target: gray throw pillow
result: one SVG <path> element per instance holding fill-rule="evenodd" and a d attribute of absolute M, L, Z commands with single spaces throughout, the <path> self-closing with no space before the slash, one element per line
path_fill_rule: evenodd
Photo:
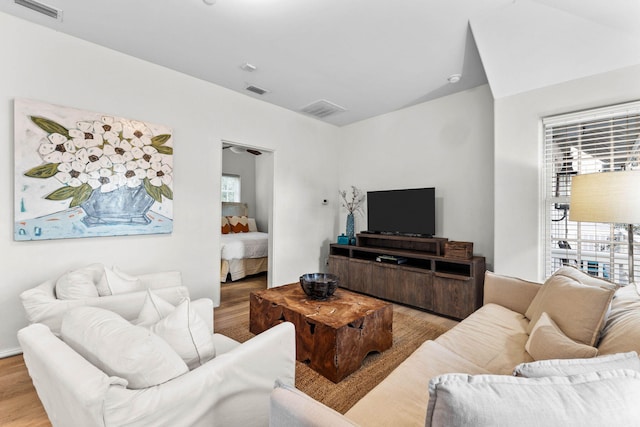
<path fill-rule="evenodd" d="M 563 359 L 543 360 L 527 363 L 520 364 L 515 367 L 513 373 L 514 376 L 533 378 L 552 376 L 565 376 L 617 369 L 630 369 L 640 372 L 640 359 L 635 351 L 632 352 L 622 353 L 592 358 L 574 359 Z"/>
<path fill-rule="evenodd" d="M 632 370 L 613 370 L 565 377 L 526 378 L 501 375 L 487 375 L 449 374 L 434 377 L 429 384 L 430 397 L 425 425 L 429 427 L 480 427 L 516 425 L 520 427 L 574 427 L 628 426 L 637 425 L 640 418 L 640 373 Z"/>

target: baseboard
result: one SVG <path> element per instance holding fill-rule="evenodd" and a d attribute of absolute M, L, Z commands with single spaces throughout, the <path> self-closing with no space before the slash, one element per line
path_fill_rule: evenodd
<path fill-rule="evenodd" d="M 0 359 L 21 354 L 22 354 L 22 349 L 19 347 L 15 347 L 17 348 L 13 348 L 2 350 L 0 350 Z"/>

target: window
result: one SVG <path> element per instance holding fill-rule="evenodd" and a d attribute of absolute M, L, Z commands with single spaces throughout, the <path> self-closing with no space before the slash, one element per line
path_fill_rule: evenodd
<path fill-rule="evenodd" d="M 628 241 L 626 224 L 616 224 L 573 222 L 568 220 L 572 177 L 578 174 L 639 169 L 640 145 L 640 101 L 621 105 L 543 119 L 544 135 L 544 165 L 545 267 L 546 277 L 562 265 L 573 265 L 593 275 L 600 276 L 621 284 L 628 284 Z M 640 264 L 640 253 L 634 244 L 634 273 L 637 278 Z M 640 227 L 634 227 L 634 243 L 640 243 Z"/>
<path fill-rule="evenodd" d="M 241 202 L 241 180 L 239 175 L 233 175 L 223 174 L 221 184 L 221 200 L 224 202 Z"/>

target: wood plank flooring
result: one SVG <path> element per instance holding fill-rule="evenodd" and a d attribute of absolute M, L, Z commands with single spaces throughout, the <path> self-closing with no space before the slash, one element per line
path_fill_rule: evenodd
<path fill-rule="evenodd" d="M 26 369 L 22 355 L 0 359 L 0 427 L 50 427 L 51 425 L 36 393 Z M 230 327 L 249 316 L 249 292 L 266 288 L 266 275 L 259 275 L 232 283 L 221 283 L 221 306 L 214 310 L 214 320 L 215 330 Z M 394 311 L 403 313 L 418 318 L 422 318 L 434 323 L 450 328 L 457 324 L 456 321 L 400 305 L 394 304 Z"/>

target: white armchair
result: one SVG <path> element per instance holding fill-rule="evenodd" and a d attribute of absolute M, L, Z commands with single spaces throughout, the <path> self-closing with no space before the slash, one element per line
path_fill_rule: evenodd
<path fill-rule="evenodd" d="M 42 324 L 33 324 L 19 331 L 18 338 L 24 353 L 24 360 L 37 392 L 54 427 L 83 426 L 173 427 L 226 426 L 267 426 L 269 422 L 269 396 L 276 381 L 293 387 L 295 376 L 295 332 L 292 323 L 283 323 L 241 344 L 219 334 L 214 335 L 217 356 L 197 368 L 159 385 L 137 390 L 124 387 L 119 379 L 106 374 L 80 355 Z"/>
<path fill-rule="evenodd" d="M 189 297 L 189 290 L 182 284 L 181 273 L 177 271 L 145 274 L 134 277 L 130 276 L 131 280 L 130 292 L 126 292 L 109 295 L 99 296 L 98 289 L 106 286 L 105 278 L 107 269 L 112 276 L 114 272 L 100 264 L 94 264 L 83 269 L 90 272 L 86 277 L 93 283 L 87 283 L 86 290 L 94 288 L 93 293 L 88 291 L 77 292 L 78 284 L 76 280 L 76 291 L 73 299 L 59 299 L 60 289 L 56 289 L 57 285 L 65 275 L 60 278 L 47 281 L 34 288 L 22 292 L 20 296 L 29 323 L 43 323 L 55 334 L 59 334 L 63 315 L 72 308 L 83 306 L 93 306 L 103 308 L 114 312 L 130 321 L 136 318 L 147 294 L 147 289 L 151 289 L 159 296 L 170 303 L 176 305 L 183 299 Z M 108 293 L 108 289 L 102 293 Z"/>

